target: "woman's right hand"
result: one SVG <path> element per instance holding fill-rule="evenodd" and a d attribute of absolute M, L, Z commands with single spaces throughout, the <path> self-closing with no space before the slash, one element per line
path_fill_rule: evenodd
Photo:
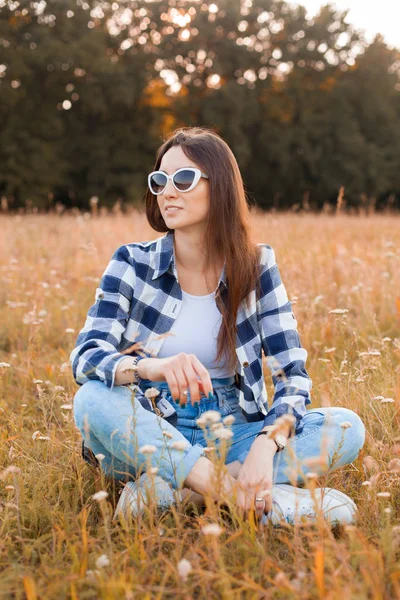
<path fill-rule="evenodd" d="M 201 390 L 207 397 L 210 392 L 213 393 L 211 380 L 208 371 L 194 354 L 180 353 L 171 357 L 161 358 L 145 358 L 138 362 L 138 375 L 143 378 L 152 381 L 167 381 L 173 399 L 182 403 L 187 403 L 187 398 L 184 393 L 189 387 L 191 403 L 200 401 L 200 394 Z"/>

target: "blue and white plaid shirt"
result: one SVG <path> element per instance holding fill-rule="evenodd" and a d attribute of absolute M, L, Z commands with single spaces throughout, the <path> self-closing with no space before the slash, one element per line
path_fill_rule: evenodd
<path fill-rule="evenodd" d="M 174 255 L 173 232 L 169 232 L 156 240 L 126 244 L 116 250 L 109 263 L 96 290 L 95 303 L 90 307 L 84 326 L 78 335 L 76 346 L 70 356 L 75 380 L 80 386 L 91 379 L 101 380 L 111 389 L 113 388 L 117 364 L 127 356 L 121 352 L 136 342 L 141 342 L 143 352 L 148 356 L 157 356 L 165 338 L 158 337 L 170 330 L 179 313 L 182 302 L 182 294 L 178 279 Z M 308 352 L 301 346 L 296 320 L 276 263 L 274 250 L 268 244 L 258 244 L 261 248 L 261 296 L 256 298 L 256 290 L 250 293 L 250 309 L 243 300 L 239 308 L 237 318 L 236 367 L 235 384 L 239 391 L 239 403 L 248 421 L 264 420 L 264 425 L 272 425 L 278 416 L 291 412 L 296 418 L 296 427 L 298 434 L 302 428 L 301 420 L 310 401 L 311 381 L 305 367 Z M 272 376 L 275 391 L 272 405 L 269 410 L 262 365 L 262 349 Z M 224 266 L 218 285 L 222 297 L 228 291 Z"/>

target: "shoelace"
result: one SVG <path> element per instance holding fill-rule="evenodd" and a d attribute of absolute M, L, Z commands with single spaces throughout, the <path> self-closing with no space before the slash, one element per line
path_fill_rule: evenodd
<path fill-rule="evenodd" d="M 277 501 L 272 500 L 272 509 L 267 518 L 271 518 L 273 512 L 277 516 L 279 520 L 285 520 L 289 524 L 293 525 L 295 521 L 295 515 L 298 517 L 302 517 L 315 518 L 316 516 L 315 512 L 311 506 L 304 505 L 299 508 L 296 512 L 289 506 L 284 512 L 280 506 Z"/>

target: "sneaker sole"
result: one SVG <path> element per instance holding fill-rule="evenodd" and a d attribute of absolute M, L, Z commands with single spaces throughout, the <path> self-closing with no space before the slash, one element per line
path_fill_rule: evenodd
<path fill-rule="evenodd" d="M 306 519 L 315 521 L 317 517 L 315 513 L 314 501 L 310 502 L 310 490 L 302 488 L 295 488 L 286 484 L 278 484 L 273 487 L 272 498 L 274 507 L 271 516 L 267 518 L 264 522 L 270 520 L 274 524 L 279 524 L 283 520 L 289 523 L 293 524 L 293 522 L 301 523 L 303 514 Z M 323 513 L 325 519 L 329 521 L 332 525 L 336 523 L 349 524 L 353 522 L 357 513 L 357 508 L 352 499 L 342 492 L 333 488 L 315 488 L 315 494 L 316 500 Z M 279 497 L 282 497 L 284 505 L 287 501 L 288 496 L 293 498 L 293 503 L 294 507 L 293 514 L 285 517 L 279 503 Z M 306 498 L 309 505 L 309 510 L 301 511 L 301 500 Z M 300 515 L 296 514 L 296 508 L 300 508 Z"/>

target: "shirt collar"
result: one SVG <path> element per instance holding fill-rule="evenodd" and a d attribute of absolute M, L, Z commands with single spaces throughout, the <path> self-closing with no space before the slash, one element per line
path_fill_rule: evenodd
<path fill-rule="evenodd" d="M 155 254 L 153 257 L 153 265 L 154 272 L 152 276 L 153 281 L 168 271 L 172 272 L 177 280 L 178 278 L 176 268 L 174 248 L 174 236 L 173 231 L 168 231 L 165 235 L 157 239 Z M 224 264 L 221 275 L 218 282 L 218 288 L 221 282 L 227 287 L 226 276 L 226 261 Z"/>

